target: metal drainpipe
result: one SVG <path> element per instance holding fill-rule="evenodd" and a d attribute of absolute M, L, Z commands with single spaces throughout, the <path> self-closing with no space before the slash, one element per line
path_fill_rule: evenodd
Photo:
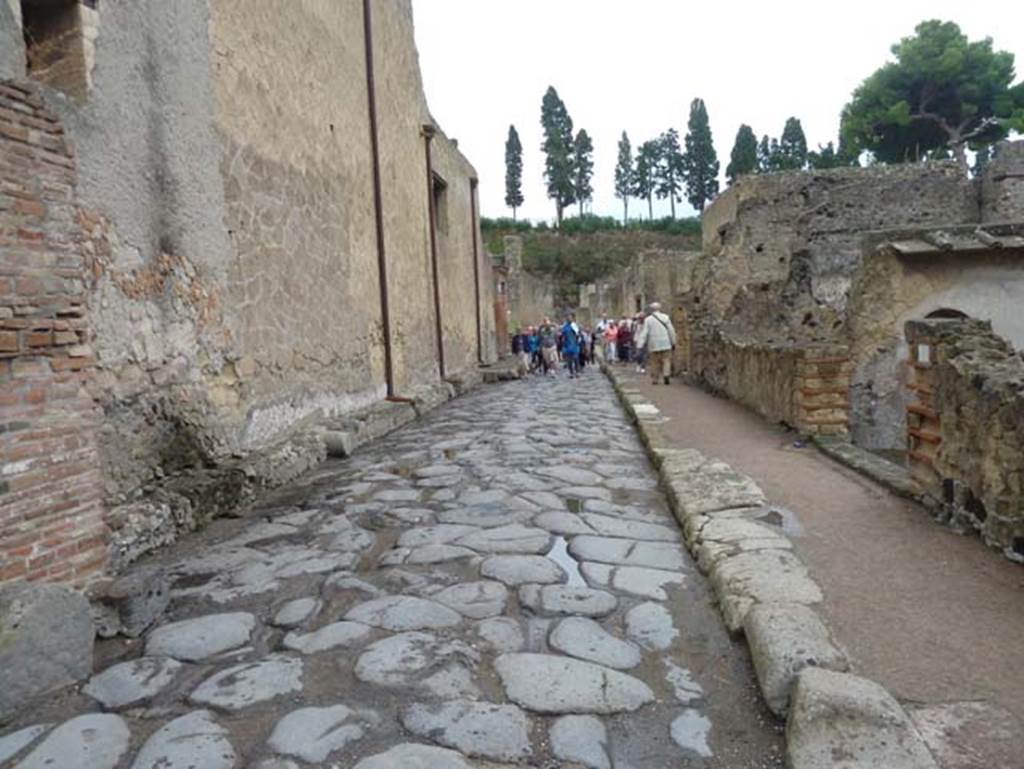
<path fill-rule="evenodd" d="M 472 247 L 474 284 L 476 315 L 477 357 L 479 363 L 484 363 L 482 340 L 481 311 L 480 277 L 477 229 L 478 225 L 476 200 L 478 183 L 476 178 L 470 178 Z"/>
<path fill-rule="evenodd" d="M 395 397 L 387 273 L 387 267 L 385 245 L 379 145 L 375 85 L 371 0 L 363 0 L 364 42 L 366 61 L 366 77 L 372 161 L 372 170 L 378 266 L 384 349 L 384 360 L 387 398 Z"/>
<path fill-rule="evenodd" d="M 438 263 L 436 227 L 436 213 L 434 195 L 434 178 L 432 164 L 431 142 L 435 134 L 435 126 L 424 124 L 421 131 L 425 144 L 425 150 L 430 240 L 436 337 L 439 373 L 442 380 L 446 377 L 442 326 Z"/>

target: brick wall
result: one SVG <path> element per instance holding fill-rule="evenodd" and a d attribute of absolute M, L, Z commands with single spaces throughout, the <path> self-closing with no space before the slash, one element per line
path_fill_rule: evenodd
<path fill-rule="evenodd" d="M 793 390 L 794 425 L 802 434 L 836 435 L 849 433 L 850 409 L 849 391 L 853 365 L 845 348 L 836 347 L 828 349 L 803 349 L 798 352 Z"/>
<path fill-rule="evenodd" d="M 29 87 L 0 82 L 0 583 L 25 578 L 82 584 L 106 564 L 106 548 L 95 433 L 98 420 L 97 408 L 86 390 L 94 366 L 86 301 L 86 276 L 75 197 L 75 167 L 73 151 L 58 122 Z"/>

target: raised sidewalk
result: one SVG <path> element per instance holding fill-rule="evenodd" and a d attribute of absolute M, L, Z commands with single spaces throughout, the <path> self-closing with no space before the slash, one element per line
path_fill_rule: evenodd
<path fill-rule="evenodd" d="M 1024 635 L 1024 570 L 985 548 L 976 538 L 959 536 L 933 522 L 924 509 L 831 460 L 813 447 L 794 447 L 795 435 L 737 405 L 687 385 L 655 386 L 625 367 L 613 367 L 609 372 L 626 407 L 633 413 L 654 461 L 662 466 L 662 482 L 671 490 L 674 476 L 685 490 L 698 491 L 693 463 L 703 463 L 736 488 L 745 481 L 763 495 L 762 506 L 775 514 L 746 514 L 726 507 L 709 517 L 681 499 L 676 508 L 690 545 L 717 587 L 726 623 L 738 633 L 744 626 L 754 656 L 786 663 L 767 671 L 764 659 L 757 669 L 765 699 L 781 714 L 779 703 L 789 699 L 790 762 L 796 769 L 831 765 L 823 753 L 815 764 L 815 751 L 829 744 L 860 754 L 862 762 L 849 765 L 957 769 L 1017 767 L 1024 754 L 1024 668 L 1020 664 L 1020 640 Z M 880 756 L 864 746 L 882 742 L 883 731 L 861 731 L 857 724 L 899 725 L 896 754 Z M 757 613 L 736 600 L 734 587 L 762 592 Z M 843 656 L 819 660 L 811 649 L 830 649 L 833 643 Z M 770 529 L 767 535 L 736 529 L 737 520 Z M 843 670 L 846 662 L 853 674 L 799 671 L 821 666 Z M 795 585 L 779 585 L 780 576 L 801 574 Z M 778 562 L 759 574 L 745 567 L 773 561 Z M 811 595 L 803 574 L 822 594 Z M 722 569 L 722 554 L 736 565 Z"/>

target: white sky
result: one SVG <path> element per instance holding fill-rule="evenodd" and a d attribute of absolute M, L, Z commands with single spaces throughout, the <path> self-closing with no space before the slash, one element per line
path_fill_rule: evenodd
<path fill-rule="evenodd" d="M 516 125 L 524 146 L 523 205 L 519 214 L 534 219 L 553 219 L 555 206 L 545 197 L 539 120 L 541 99 L 548 85 L 555 85 L 577 128 L 587 128 L 595 143 L 594 213 L 622 216 L 622 205 L 613 195 L 613 173 L 621 130 L 627 130 L 634 147 L 674 125 L 684 136 L 690 101 L 698 96 L 705 100 L 723 175 L 739 124 L 747 122 L 758 135 L 778 136 L 788 115 L 801 119 L 810 149 L 836 138 L 840 111 L 855 87 L 889 57 L 889 47 L 925 19 L 953 20 L 973 39 L 992 36 L 996 49 L 1015 53 L 1019 82 L 1024 71 L 1024 2 L 1017 0 L 860 0 L 856 2 L 801 2 L 790 0 L 766 2 L 651 0 L 413 0 L 417 41 L 427 97 L 434 117 L 474 164 L 480 176 L 481 214 L 492 217 L 511 215 L 504 203 L 504 144 L 510 122 Z M 646 204 L 632 199 L 630 216 L 646 209 Z M 656 202 L 655 215 L 667 214 L 668 201 Z M 680 215 L 691 213 L 684 202 Z"/>

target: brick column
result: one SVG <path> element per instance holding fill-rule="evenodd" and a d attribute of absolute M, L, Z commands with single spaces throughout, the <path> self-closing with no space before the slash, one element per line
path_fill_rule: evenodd
<path fill-rule="evenodd" d="M 99 413 L 86 388 L 94 367 L 87 308 L 87 281 L 75 195 L 75 166 L 72 148 L 59 123 L 30 87 L 0 82 L 0 583 L 23 578 L 83 584 L 106 564 L 106 529 L 103 522 L 99 465 L 95 436 Z"/>
<path fill-rule="evenodd" d="M 924 491 L 938 501 L 944 498 L 942 477 L 935 467 L 941 445 L 941 422 L 934 398 L 936 351 L 935 340 L 928 331 L 927 323 L 906 323 L 905 334 L 909 349 L 908 364 L 911 373 L 908 385 L 912 400 L 907 406 L 907 450 L 908 468 L 912 477 Z"/>
<path fill-rule="evenodd" d="M 845 348 L 812 348 L 798 350 L 793 396 L 794 427 L 802 434 L 835 435 L 849 433 L 849 392 L 853 365 Z"/>

